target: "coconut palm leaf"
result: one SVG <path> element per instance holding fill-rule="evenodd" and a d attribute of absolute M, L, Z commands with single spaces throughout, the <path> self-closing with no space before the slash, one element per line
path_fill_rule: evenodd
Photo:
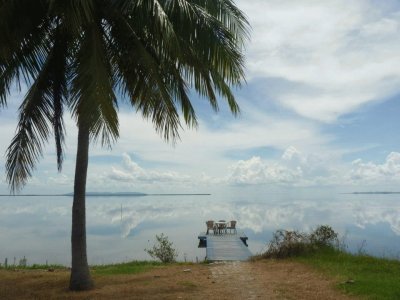
<path fill-rule="evenodd" d="M 7 178 L 11 184 L 11 188 L 14 192 L 20 189 L 26 182 L 42 153 L 43 149 L 43 144 L 47 141 L 50 134 L 52 125 L 55 135 L 58 168 L 61 170 L 63 155 L 64 132 L 63 117 L 63 108 L 64 102 L 67 96 L 67 84 L 65 76 L 65 72 L 67 56 L 66 51 L 66 39 L 63 37 L 56 40 L 39 74 L 32 85 L 20 107 L 20 116 L 16 134 L 11 144 L 7 150 L 7 162 L 6 166 L 7 174 Z"/>
<path fill-rule="evenodd" d="M 5 105 L 7 95 L 9 94 L 11 86 L 14 79 L 16 82 L 18 87 L 20 87 L 20 82 L 22 78 L 25 82 L 29 84 L 32 78 L 37 77 L 38 73 L 43 65 L 49 50 L 49 43 L 47 30 L 37 30 L 39 31 L 34 31 L 23 41 L 18 49 L 13 51 L 12 57 L 6 54 L 0 56 L 0 104 Z M 6 51 L 2 51 L 3 54 Z"/>
<path fill-rule="evenodd" d="M 76 75 L 72 79 L 71 107 L 73 115 L 78 123 L 83 122 L 90 128 L 91 138 L 95 141 L 100 138 L 102 145 L 111 146 L 112 142 L 118 138 L 119 133 L 117 111 L 117 103 L 113 88 L 114 86 L 114 80 L 105 42 L 103 38 L 104 31 L 100 24 L 94 22 L 87 25 L 85 29 L 85 33 L 82 38 L 81 45 L 77 53 L 72 72 Z"/>
<path fill-rule="evenodd" d="M 18 1 L 7 0 L 0 1 L 0 65 L 9 59 L 11 59 L 20 48 L 26 43 L 27 39 L 32 39 L 32 35 L 42 30 L 36 30 L 39 28 L 45 28 L 48 21 L 46 17 L 46 11 L 43 5 L 43 1 L 18 0 Z"/>

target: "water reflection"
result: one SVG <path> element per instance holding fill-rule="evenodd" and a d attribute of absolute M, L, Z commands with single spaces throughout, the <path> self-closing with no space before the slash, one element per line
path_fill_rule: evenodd
<path fill-rule="evenodd" d="M 116 262 L 133 259 L 150 259 L 143 249 L 152 246 L 156 234 L 164 233 L 173 241 L 179 252 L 181 261 L 185 257 L 189 260 L 203 259 L 206 251 L 197 248 L 197 234 L 205 229 L 205 221 L 209 219 L 237 220 L 239 228 L 249 236 L 249 248 L 254 253 L 260 253 L 276 229 L 295 229 L 307 231 L 321 224 L 329 224 L 343 236 L 344 235 L 351 251 L 355 251 L 367 242 L 363 250 L 375 255 L 398 256 L 400 237 L 400 208 L 398 204 L 398 195 L 336 195 L 316 198 L 308 197 L 294 197 L 286 195 L 269 195 L 251 200 L 239 197 L 213 196 L 156 196 L 134 197 L 88 197 L 87 202 L 87 224 L 89 259 L 90 264 Z M 27 256 L 29 263 L 43 263 L 47 260 L 52 263 L 70 264 L 70 228 L 72 199 L 68 197 L 2 197 L 0 215 L 0 263 L 6 258 Z"/>

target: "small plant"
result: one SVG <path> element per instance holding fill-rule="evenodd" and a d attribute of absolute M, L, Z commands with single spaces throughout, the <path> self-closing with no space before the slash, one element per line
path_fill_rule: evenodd
<path fill-rule="evenodd" d="M 166 235 L 165 237 L 163 233 L 160 236 L 156 235 L 157 244 L 152 247 L 154 248 L 150 249 L 145 249 L 145 250 L 152 258 L 156 258 L 160 260 L 161 262 L 166 263 L 170 263 L 175 262 L 178 255 L 177 251 L 173 248 L 173 243 L 169 241 L 167 236 Z"/>
<path fill-rule="evenodd" d="M 19 263 L 19 267 L 23 267 L 23 268 L 27 267 L 27 260 L 24 255 L 23 259 L 20 259 Z"/>
<path fill-rule="evenodd" d="M 357 254 L 360 255 L 366 255 L 366 250 L 365 250 L 367 243 L 367 242 L 368 241 L 364 240 L 358 245 Z"/>

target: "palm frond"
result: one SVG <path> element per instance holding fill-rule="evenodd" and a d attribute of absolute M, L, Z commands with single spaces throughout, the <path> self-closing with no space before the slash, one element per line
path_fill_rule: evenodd
<path fill-rule="evenodd" d="M 176 86 L 172 90 L 176 91 L 174 98 L 176 99 L 175 101 L 179 103 L 182 109 L 183 116 L 186 124 L 190 127 L 197 128 L 198 124 L 196 114 L 188 95 L 189 89 L 186 82 L 182 76 L 179 69 L 179 66 L 173 65 L 171 67 L 172 71 L 170 72 L 173 74 L 171 83 Z"/>
<path fill-rule="evenodd" d="M 100 5 L 96 4 L 94 0 L 71 0 L 67 1 L 51 0 L 47 0 L 48 4 L 48 14 L 51 18 L 56 19 L 62 19 L 63 26 L 68 29 L 69 34 L 73 36 L 79 36 L 81 33 L 84 26 L 89 23 L 94 22 L 95 16 L 95 7 Z"/>
<path fill-rule="evenodd" d="M 120 81 L 131 100 L 131 104 L 147 119 L 151 119 L 157 131 L 162 135 L 165 140 L 175 142 L 179 137 L 178 131 L 180 127 L 179 115 L 177 111 L 171 91 L 166 84 L 166 76 L 160 63 L 166 59 L 161 59 L 152 44 L 144 38 L 137 35 L 143 31 L 135 27 L 139 25 L 120 15 L 112 19 L 111 34 L 114 38 L 112 42 L 115 46 L 109 45 L 113 52 L 113 59 L 118 66 Z"/>
<path fill-rule="evenodd" d="M 242 47 L 244 46 L 244 42 L 249 39 L 250 31 L 250 25 L 245 16 L 243 12 L 236 6 L 232 0 L 193 0 L 191 1 L 202 7 L 211 15 L 220 21 L 235 37 L 239 46 Z"/>
<path fill-rule="evenodd" d="M 103 28 L 99 22 L 91 22 L 85 29 L 73 68 L 74 77 L 72 81 L 71 109 L 78 123 L 84 123 L 89 127 L 91 138 L 95 141 L 100 138 L 102 145 L 109 146 L 117 139 L 119 135 L 116 98 L 113 88 L 114 86 L 112 70 L 106 47 Z"/>
<path fill-rule="evenodd" d="M 190 26 L 190 18 L 181 18 L 180 21 L 184 25 L 175 23 L 176 30 L 182 44 L 181 48 L 186 50 L 181 60 L 182 66 L 181 71 L 187 80 L 192 83 L 192 87 L 201 95 L 207 97 L 211 105 L 216 111 L 218 109 L 215 92 L 220 96 L 228 101 L 230 109 L 235 115 L 239 113 L 239 108 L 230 89 L 231 85 L 239 86 L 244 79 L 244 60 L 242 52 L 242 40 L 247 38 L 247 21 L 240 11 L 232 5 L 231 1 L 217 0 L 214 2 L 206 0 L 196 0 L 192 1 L 182 0 L 178 0 L 185 3 L 186 11 L 196 17 L 197 21 L 195 32 L 186 29 Z M 234 29 L 229 26 L 230 22 L 237 22 L 241 25 L 236 24 Z M 194 34 L 197 38 L 189 37 Z M 242 39 L 238 39 L 240 35 Z"/>
<path fill-rule="evenodd" d="M 46 60 L 49 50 L 50 45 L 48 28 L 35 31 L 22 41 L 17 50 L 13 50 L 13 55 L 9 56 L 0 56 L 0 105 L 5 105 L 7 96 L 9 95 L 11 86 L 13 80 L 17 80 L 17 86 L 20 86 L 20 80 L 22 79 L 28 86 L 32 78 L 36 78 Z"/>
<path fill-rule="evenodd" d="M 131 2 L 126 0 L 115 1 L 118 7 L 123 7 L 125 16 L 118 14 L 111 21 L 111 34 L 116 49 L 113 56 L 118 63 L 119 78 L 123 91 L 128 90 L 134 106 L 147 118 L 150 116 L 158 131 L 168 130 L 178 130 L 180 126 L 179 119 L 171 118 L 170 122 L 176 122 L 175 126 L 169 127 L 165 126 L 166 119 L 156 115 L 155 109 L 172 114 L 176 114 L 176 105 L 180 106 L 186 123 L 190 126 L 197 126 L 196 116 L 188 95 L 188 90 L 193 89 L 200 95 L 207 99 L 214 110 L 218 111 L 218 102 L 217 95 L 227 100 L 231 111 L 236 115 L 240 112 L 239 107 L 230 89 L 230 85 L 240 85 L 244 77 L 243 66 L 242 42 L 247 36 L 247 21 L 241 11 L 236 8 L 230 0 L 218 0 L 214 2 L 206 0 L 180 0 L 172 1 L 162 0 L 140 1 Z M 174 51 L 167 46 L 170 32 L 176 44 Z M 155 27 L 152 22 L 159 19 L 159 24 L 169 24 L 163 26 Z M 157 29 L 162 29 L 167 33 L 163 36 Z M 179 136 L 177 131 L 173 136 Z M 164 137 L 169 135 L 164 132 Z"/>
<path fill-rule="evenodd" d="M 46 142 L 51 131 L 49 124 L 51 120 L 48 118 L 52 115 L 53 105 L 52 100 L 50 96 L 51 92 L 51 88 L 46 85 L 47 81 L 47 75 L 44 70 L 31 87 L 26 96 L 20 108 L 20 113 L 19 122 L 17 128 L 17 132 L 6 152 L 7 160 L 6 164 L 7 176 L 7 180 L 10 184 L 12 192 L 18 191 L 26 182 L 31 175 L 32 171 L 42 154 L 44 141 Z"/>
<path fill-rule="evenodd" d="M 224 80 L 220 74 L 216 72 L 212 72 L 211 74 L 213 82 L 214 82 L 215 88 L 219 94 L 220 95 L 225 99 L 227 100 L 230 109 L 233 114 L 233 115 L 237 116 L 240 112 L 240 108 L 236 101 L 234 96 L 229 86 Z"/>
<path fill-rule="evenodd" d="M 17 132 L 11 144 L 7 150 L 7 161 L 6 165 L 7 173 L 7 179 L 11 186 L 13 192 L 17 191 L 24 185 L 42 154 L 44 144 L 47 140 L 53 128 L 56 142 L 58 169 L 61 170 L 63 158 L 64 132 L 63 117 L 63 107 L 67 94 L 67 83 L 65 75 L 65 71 L 67 60 L 67 40 L 56 31 L 49 36 L 58 36 L 58 38 L 54 38 L 55 42 L 47 56 L 42 68 L 31 87 L 27 93 L 20 108 L 19 122 L 17 128 Z"/>
<path fill-rule="evenodd" d="M 60 26 L 60 27 L 55 30 L 54 44 L 52 49 L 50 65 L 51 81 L 52 93 L 53 107 L 52 122 L 56 147 L 57 165 L 58 170 L 61 171 L 64 155 L 65 127 L 64 129 L 63 113 L 64 107 L 68 97 L 68 83 L 67 76 L 68 72 L 67 67 L 69 45 L 70 41 L 68 35 L 65 34 L 65 29 Z"/>
<path fill-rule="evenodd" d="M 34 36 L 45 27 L 48 20 L 46 17 L 46 9 L 43 1 L 18 0 L 16 1 L 3 1 L 0 5 L 0 64 L 12 58 L 15 53 L 19 51 L 21 45 L 25 44 L 26 39 L 32 39 L 32 35 Z"/>

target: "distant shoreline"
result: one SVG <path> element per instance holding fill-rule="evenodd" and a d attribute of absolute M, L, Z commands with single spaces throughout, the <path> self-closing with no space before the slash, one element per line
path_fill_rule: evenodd
<path fill-rule="evenodd" d="M 87 194 L 86 192 L 86 197 L 132 197 L 155 196 L 209 196 L 212 194 L 208 193 L 164 193 L 150 194 L 133 192 L 129 193 L 106 193 L 88 192 Z M 74 193 L 68 193 L 66 194 L 20 194 L 16 195 L 6 194 L 0 194 L 0 197 L 32 197 L 36 196 L 51 197 L 72 197 Z"/>
<path fill-rule="evenodd" d="M 357 192 L 343 193 L 346 194 L 400 194 L 400 192 L 387 192 L 377 191 L 375 192 Z"/>

